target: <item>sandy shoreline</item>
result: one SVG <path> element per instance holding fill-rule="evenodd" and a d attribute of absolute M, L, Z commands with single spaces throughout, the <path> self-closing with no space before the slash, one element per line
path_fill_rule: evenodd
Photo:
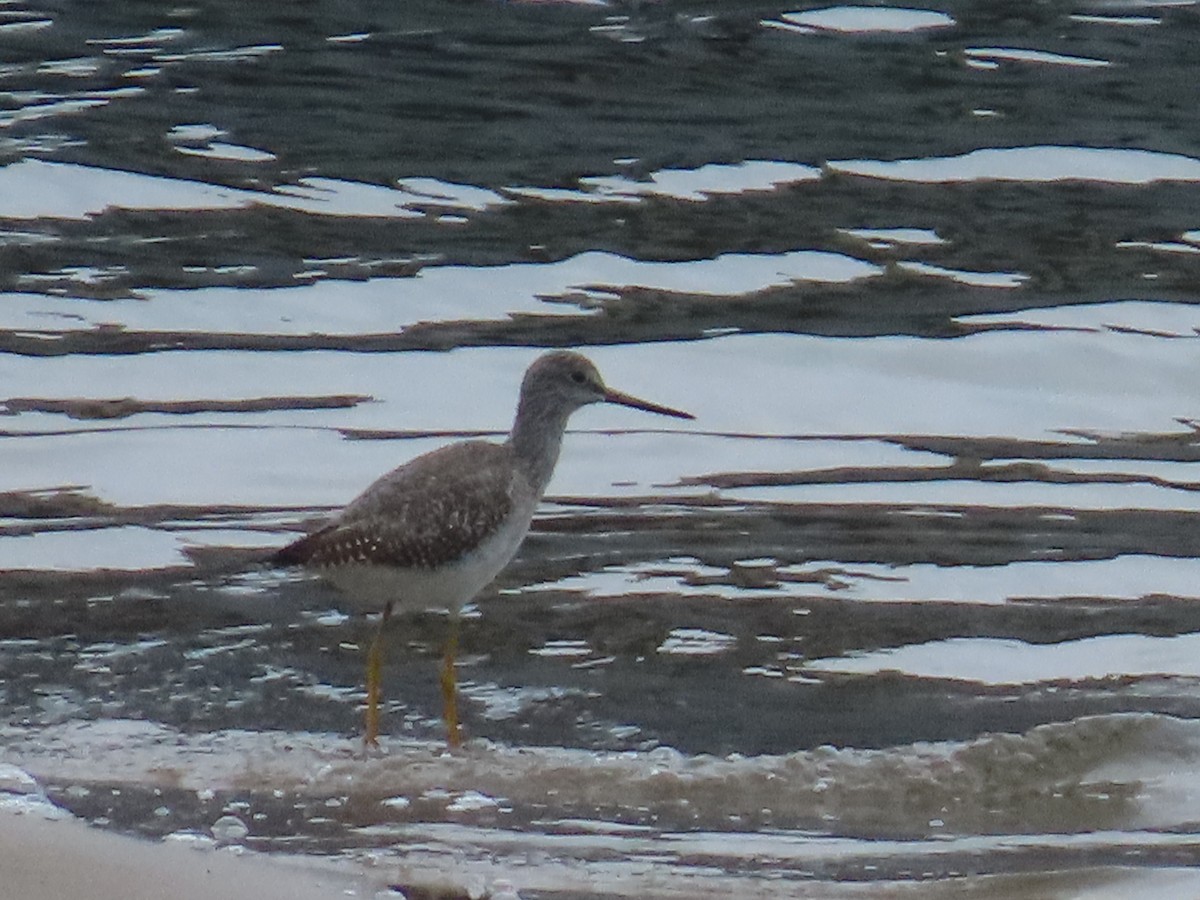
<path fill-rule="evenodd" d="M 54 815 L 55 808 L 43 802 L 14 808 L 0 805 L 0 866 L 6 895 L 31 900 L 104 900 L 211 900 L 214 896 L 229 900 L 327 900 L 331 898 L 372 897 L 387 886 L 382 879 L 376 880 L 336 870 L 334 864 L 310 859 L 232 853 L 224 850 L 151 841 L 104 832 L 73 817 Z"/>

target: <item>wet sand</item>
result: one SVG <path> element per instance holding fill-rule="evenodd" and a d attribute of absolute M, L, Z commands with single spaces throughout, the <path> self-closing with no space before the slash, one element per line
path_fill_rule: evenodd
<path fill-rule="evenodd" d="M 217 849 L 179 846 L 113 834 L 72 819 L 51 819 L 40 813 L 0 808 L 0 844 L 3 848 L 5 895 L 35 900 L 159 900 L 166 895 L 178 900 L 275 900 L 326 900 L 330 898 L 377 898 L 405 896 L 390 890 L 384 877 L 371 878 L 340 871 L 337 863 L 306 857 L 250 854 L 240 855 Z M 792 896 L 924 898 L 957 897 L 962 889 L 975 896 L 995 900 L 1036 895 L 1057 900 L 1103 900 L 1137 895 L 1184 896 L 1198 889 L 1197 873 L 1189 868 L 1144 869 L 1115 867 L 1082 875 L 1078 873 L 963 879 L 962 883 L 894 882 L 882 890 L 878 884 L 813 885 Z M 505 882 L 485 896 L 498 900 L 519 900 L 520 895 Z"/>
<path fill-rule="evenodd" d="M 221 896 L 225 900 L 285 898 L 289 900 L 323 900 L 327 898 L 370 897 L 385 886 L 382 876 L 378 885 L 337 870 L 334 865 L 313 858 L 243 855 L 206 847 L 174 846 L 106 832 L 75 819 L 51 819 L 37 812 L 13 812 L 0 807 L 0 844 L 4 849 L 3 875 L 6 895 L 31 900 L 158 900 L 166 895 L 179 900 L 199 900 Z"/>

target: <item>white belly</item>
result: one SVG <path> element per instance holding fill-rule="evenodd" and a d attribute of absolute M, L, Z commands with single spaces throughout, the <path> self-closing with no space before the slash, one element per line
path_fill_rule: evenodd
<path fill-rule="evenodd" d="M 380 611 L 390 602 L 398 610 L 419 610 L 429 608 L 447 608 L 455 614 L 493 580 L 513 558 L 528 530 L 533 511 L 516 510 L 503 525 L 475 550 L 437 569 L 419 568 L 402 568 L 356 563 L 318 569 L 319 573 L 344 593 L 349 607 L 364 611 Z"/>

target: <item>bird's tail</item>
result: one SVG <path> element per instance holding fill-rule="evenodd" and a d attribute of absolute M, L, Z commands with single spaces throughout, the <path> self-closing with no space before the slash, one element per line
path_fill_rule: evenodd
<path fill-rule="evenodd" d="M 183 553 L 197 569 L 203 570 L 207 574 L 230 574 L 267 566 L 279 565 L 275 558 L 280 552 L 279 548 L 220 546 L 192 546 L 181 549 Z"/>

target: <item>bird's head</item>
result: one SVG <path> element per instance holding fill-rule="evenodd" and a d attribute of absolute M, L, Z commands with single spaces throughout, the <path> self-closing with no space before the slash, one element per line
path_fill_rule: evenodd
<path fill-rule="evenodd" d="M 582 406 L 599 402 L 610 403 L 677 418 L 692 419 L 693 415 L 679 410 L 646 401 L 607 387 L 594 364 L 581 354 L 569 351 L 555 351 L 543 355 L 530 366 L 525 376 L 521 390 L 521 405 L 531 402 L 552 406 L 569 414 Z"/>

